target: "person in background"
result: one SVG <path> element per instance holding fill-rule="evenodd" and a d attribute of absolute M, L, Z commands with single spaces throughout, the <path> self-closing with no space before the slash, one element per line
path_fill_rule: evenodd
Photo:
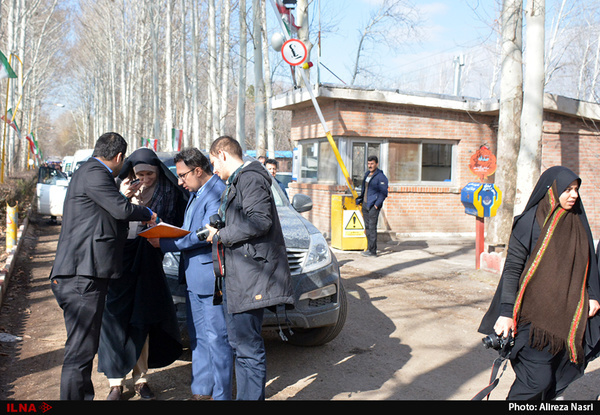
<path fill-rule="evenodd" d="M 187 285 L 187 323 L 192 355 L 192 377 L 191 382 L 192 400 L 232 400 L 233 366 L 233 352 L 228 340 L 224 306 L 212 304 L 215 287 L 215 279 L 212 260 L 212 244 L 199 238 L 195 230 L 202 229 L 209 223 L 211 216 L 218 213 L 221 195 L 225 187 L 224 183 L 211 171 L 210 161 L 197 149 L 192 148 L 181 151 L 174 157 L 178 177 L 184 188 L 192 194 L 186 210 L 183 228 L 192 232 L 181 238 L 160 238 L 158 244 L 163 252 L 180 252 L 179 274 L 180 282 Z"/>
<path fill-rule="evenodd" d="M 582 376 L 587 362 L 598 354 L 600 331 L 597 312 L 600 308 L 600 280 L 592 236 L 579 191 L 581 179 L 569 169 L 561 166 L 555 166 L 546 170 L 540 177 L 522 214 L 514 218 L 503 271 L 490 307 L 483 318 L 478 331 L 485 334 L 496 334 L 506 339 L 510 336 L 514 338 L 514 345 L 510 351 L 510 361 L 515 373 L 515 380 L 507 396 L 508 400 L 549 400 L 557 398 L 574 380 Z"/>
<path fill-rule="evenodd" d="M 94 391 L 91 375 L 93 361 L 98 349 L 101 323 L 109 281 L 121 277 L 123 269 L 123 255 L 129 221 L 141 221 L 151 225 L 155 225 L 157 214 L 145 206 L 137 206 L 131 203 L 120 192 L 115 180 L 123 165 L 128 144 L 121 135 L 111 132 L 98 137 L 92 156 L 73 174 L 65 198 L 61 232 L 59 237 L 55 259 L 50 277 L 52 291 L 63 312 L 67 334 L 61 375 L 60 400 L 94 400 Z"/>
<path fill-rule="evenodd" d="M 388 180 L 383 171 L 378 168 L 378 158 L 372 154 L 367 160 L 367 166 L 368 170 L 365 174 L 362 185 L 361 194 L 356 200 L 357 205 L 362 204 L 362 213 L 365 224 L 365 233 L 367 240 L 367 248 L 362 254 L 366 256 L 377 256 L 377 230 L 378 218 L 384 202 L 388 194 Z"/>
<path fill-rule="evenodd" d="M 275 180 L 276 181 L 286 197 L 289 200 L 286 189 L 282 182 L 277 179 L 276 176 L 278 169 L 278 164 L 277 160 L 273 159 L 267 159 L 265 162 L 265 166 L 269 172 L 272 176 L 273 180 Z"/>
<path fill-rule="evenodd" d="M 126 374 L 132 372 L 135 393 L 143 399 L 154 399 L 154 394 L 148 384 L 147 375 L 148 369 L 167 366 L 176 360 L 182 352 L 181 339 L 175 309 L 162 264 L 164 256 L 160 249 L 154 248 L 147 239 L 137 235 L 144 227 L 140 222 L 131 222 L 127 241 L 124 248 L 123 274 L 121 278 L 110 281 L 106 301 L 106 307 L 103 315 L 98 356 L 98 371 L 108 376 L 110 391 L 106 400 L 121 400 Z M 122 180 L 120 190 L 135 205 L 148 207 L 158 214 L 160 221 L 176 226 L 181 226 L 187 197 L 183 189 L 178 186 L 176 178 L 150 148 L 138 148 L 125 161 L 118 178 Z M 137 178 L 139 182 L 131 184 Z"/>

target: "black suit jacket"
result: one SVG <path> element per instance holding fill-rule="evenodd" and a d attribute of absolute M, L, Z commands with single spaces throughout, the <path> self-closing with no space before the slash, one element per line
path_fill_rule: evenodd
<path fill-rule="evenodd" d="M 92 157 L 73 174 L 65 197 L 62 220 L 62 227 L 58 242 L 55 260 L 50 277 L 79 275 L 97 278 L 118 278 L 121 274 L 123 263 L 123 252 L 128 230 L 128 221 L 146 221 L 151 219 L 151 213 L 148 208 L 131 204 L 120 192 L 112 174 L 104 164 Z"/>

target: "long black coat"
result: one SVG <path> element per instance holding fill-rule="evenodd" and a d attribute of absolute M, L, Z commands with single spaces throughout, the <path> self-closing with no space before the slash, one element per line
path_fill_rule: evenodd
<path fill-rule="evenodd" d="M 271 192 L 271 177 L 264 167 L 256 160 L 243 167 L 234 179 L 226 199 L 225 214 L 225 227 L 219 231 L 219 237 L 225 248 L 225 280 L 229 313 L 236 313 L 284 304 L 294 305 L 292 284 L 285 243 L 276 207 Z"/>

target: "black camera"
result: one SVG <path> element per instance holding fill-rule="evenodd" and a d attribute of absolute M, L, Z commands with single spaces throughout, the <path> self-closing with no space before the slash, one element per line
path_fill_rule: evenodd
<path fill-rule="evenodd" d="M 505 338 L 495 333 L 492 333 L 482 339 L 483 346 L 487 349 L 502 350 L 507 346 L 511 347 L 514 345 L 514 341 L 513 337 L 509 333 L 509 336 Z"/>
<path fill-rule="evenodd" d="M 222 229 L 225 225 L 221 218 L 219 214 L 215 214 L 210 217 L 210 226 L 216 229 Z M 202 241 L 206 240 L 209 234 L 209 229 L 203 228 L 201 228 L 196 231 L 196 234 L 200 241 Z"/>

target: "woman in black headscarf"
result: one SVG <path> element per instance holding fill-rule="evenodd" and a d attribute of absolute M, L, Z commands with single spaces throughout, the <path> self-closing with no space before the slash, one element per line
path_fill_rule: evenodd
<path fill-rule="evenodd" d="M 155 248 L 144 238 L 136 235 L 142 228 L 141 223 L 130 222 L 130 230 L 124 253 L 124 272 L 121 278 L 111 281 L 107 296 L 100 337 L 98 370 L 109 378 L 110 391 L 108 399 L 117 400 L 121 398 L 124 378 L 133 369 L 134 391 L 146 400 L 154 397 L 145 378 L 147 369 L 167 366 L 177 359 L 182 351 L 181 339 L 173 302 L 162 266 L 163 254 L 160 249 Z M 174 176 L 151 149 L 141 148 L 134 151 L 125 161 L 119 176 L 121 183 L 121 192 L 135 204 L 147 206 L 158 215 L 160 220 L 176 226 L 181 226 L 186 203 L 186 195 Z M 136 184 L 130 183 L 136 178 L 141 180 Z"/>
<path fill-rule="evenodd" d="M 561 394 L 570 383 L 582 375 L 587 363 L 597 356 L 600 337 L 600 325 L 596 315 L 600 305 L 600 280 L 592 236 L 583 205 L 579 196 L 580 178 L 568 168 L 557 166 L 548 169 L 540 176 L 523 213 L 514 219 L 504 267 L 494 299 L 479 328 L 479 332 L 486 334 L 494 333 L 507 337 L 511 331 L 515 342 L 509 356 L 516 376 L 507 400 L 550 400 Z"/>

